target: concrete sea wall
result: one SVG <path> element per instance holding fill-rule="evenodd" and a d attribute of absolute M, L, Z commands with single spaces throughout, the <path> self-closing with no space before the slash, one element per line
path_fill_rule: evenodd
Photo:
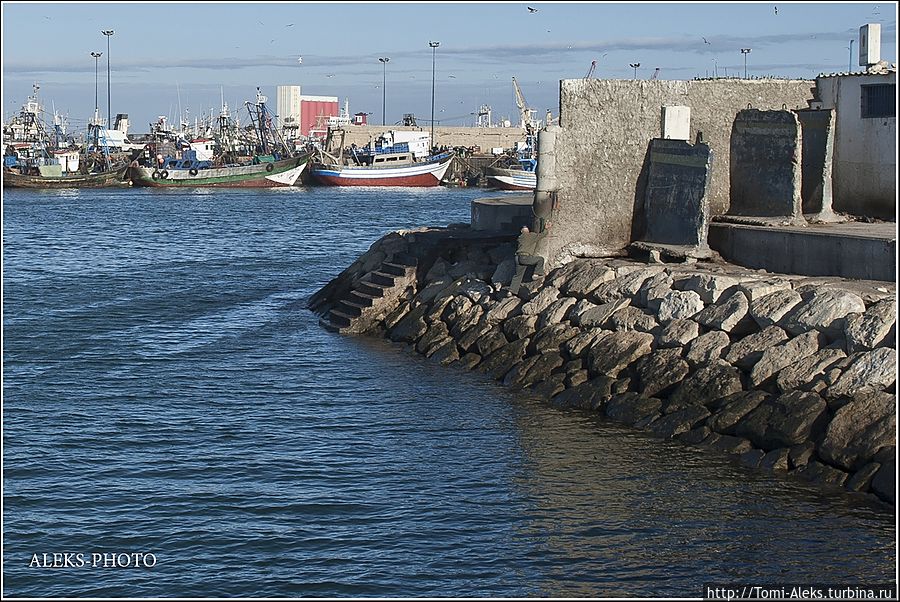
<path fill-rule="evenodd" d="M 560 85 L 560 121 L 555 146 L 558 189 L 554 222 L 548 233 L 548 261 L 551 266 L 560 265 L 572 257 L 585 256 L 600 257 L 625 247 L 635 238 L 633 230 L 634 216 L 645 197 L 650 139 L 663 137 L 661 122 L 664 107 L 681 106 L 690 108 L 689 140 L 693 142 L 700 131 L 712 154 L 710 173 L 709 206 L 712 217 L 727 213 L 730 205 L 730 150 L 734 118 L 742 109 L 805 109 L 812 98 L 813 80 L 748 80 L 718 79 L 693 81 L 587 80 L 561 80 Z"/>
<path fill-rule="evenodd" d="M 443 365 L 485 373 L 511 387 L 530 390 L 555 405 L 597 412 L 612 420 L 668 438 L 733 455 L 745 465 L 877 497 L 890 504 L 895 503 L 896 413 L 895 286 L 887 283 L 776 275 L 720 264 L 647 264 L 624 259 L 578 259 L 524 285 L 515 297 L 506 288 L 513 271 L 514 240 L 479 237 L 465 227 L 394 232 L 377 241 L 367 253 L 310 299 L 309 307 L 323 316 L 323 325 L 342 332 L 383 336 L 415 347 L 417 351 Z"/>

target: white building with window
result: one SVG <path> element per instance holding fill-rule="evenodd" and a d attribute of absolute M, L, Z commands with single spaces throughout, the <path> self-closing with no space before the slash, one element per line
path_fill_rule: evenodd
<path fill-rule="evenodd" d="M 821 75 L 816 80 L 816 95 L 822 109 L 833 109 L 835 113 L 834 138 L 832 166 L 833 206 L 836 211 L 889 219 L 896 218 L 896 157 L 897 153 L 896 112 L 897 103 L 896 80 L 896 66 L 880 61 L 874 42 L 880 43 L 880 29 L 869 36 L 869 44 L 862 44 L 872 25 L 860 29 L 860 62 L 866 71 Z"/>
<path fill-rule="evenodd" d="M 299 127 L 301 119 L 301 87 L 294 85 L 280 85 L 276 87 L 276 112 L 280 127 L 289 126 L 294 126 Z"/>

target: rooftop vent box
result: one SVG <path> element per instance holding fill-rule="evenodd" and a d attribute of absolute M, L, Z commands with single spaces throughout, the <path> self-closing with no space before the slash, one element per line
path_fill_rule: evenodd
<path fill-rule="evenodd" d="M 880 60 L 881 32 L 881 25 L 877 23 L 871 23 L 861 26 L 859 32 L 859 65 L 865 67 L 877 64 Z"/>

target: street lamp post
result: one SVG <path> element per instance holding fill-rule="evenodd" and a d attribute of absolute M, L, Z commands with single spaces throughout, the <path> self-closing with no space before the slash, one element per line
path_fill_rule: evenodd
<path fill-rule="evenodd" d="M 383 121 L 382 125 L 385 126 L 385 112 L 386 90 L 386 65 L 390 59 L 389 57 L 381 57 L 378 59 L 383 65 L 383 83 L 382 87 L 383 91 Z"/>
<path fill-rule="evenodd" d="M 631 63 L 628 65 L 634 69 L 634 79 L 636 79 L 636 73 L 638 66 L 639 68 L 641 64 L 639 62 L 637 63 Z"/>
<path fill-rule="evenodd" d="M 91 56 L 95 59 L 95 106 L 94 121 L 96 125 L 99 120 L 99 114 L 98 91 L 98 61 L 102 54 L 98 52 L 90 52 Z"/>
<path fill-rule="evenodd" d="M 850 53 L 848 67 L 848 72 L 852 72 L 853 70 L 853 47 L 854 41 L 852 38 L 849 42 L 849 47 Z"/>
<path fill-rule="evenodd" d="M 741 48 L 740 51 L 744 57 L 744 78 L 747 79 L 747 55 L 751 52 L 752 48 Z"/>
<path fill-rule="evenodd" d="M 431 116 L 431 140 L 432 148 L 436 147 L 436 143 L 434 135 L 434 113 L 435 91 L 435 58 L 436 48 L 440 46 L 440 41 L 430 41 L 429 44 L 433 51 L 432 87 Z"/>
<path fill-rule="evenodd" d="M 107 37 L 107 68 L 108 72 L 107 76 L 108 98 L 108 115 L 107 128 L 112 128 L 111 115 L 111 103 L 110 80 L 110 37 L 114 34 L 114 30 L 102 30 L 101 34 Z"/>

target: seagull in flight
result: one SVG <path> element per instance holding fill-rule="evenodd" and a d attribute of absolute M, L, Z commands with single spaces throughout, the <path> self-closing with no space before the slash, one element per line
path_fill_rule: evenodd
<path fill-rule="evenodd" d="M 295 25 L 292 23 L 285 25 L 285 27 L 292 27 Z"/>
<path fill-rule="evenodd" d="M 530 14 L 531 13 L 535 13 L 539 11 L 537 10 L 539 9 L 528 6 L 527 8 Z"/>
<path fill-rule="evenodd" d="M 331 78 L 335 76 L 335 74 L 327 74 L 326 76 L 327 78 Z"/>
<path fill-rule="evenodd" d="M 774 6 L 774 14 L 776 15 L 778 14 L 778 10 L 777 6 Z"/>
<path fill-rule="evenodd" d="M 706 38 L 701 36 L 705 44 L 711 45 L 711 44 Z"/>
<path fill-rule="evenodd" d="M 297 60 L 297 62 L 302 64 L 303 60 L 302 56 L 299 56 Z"/>

